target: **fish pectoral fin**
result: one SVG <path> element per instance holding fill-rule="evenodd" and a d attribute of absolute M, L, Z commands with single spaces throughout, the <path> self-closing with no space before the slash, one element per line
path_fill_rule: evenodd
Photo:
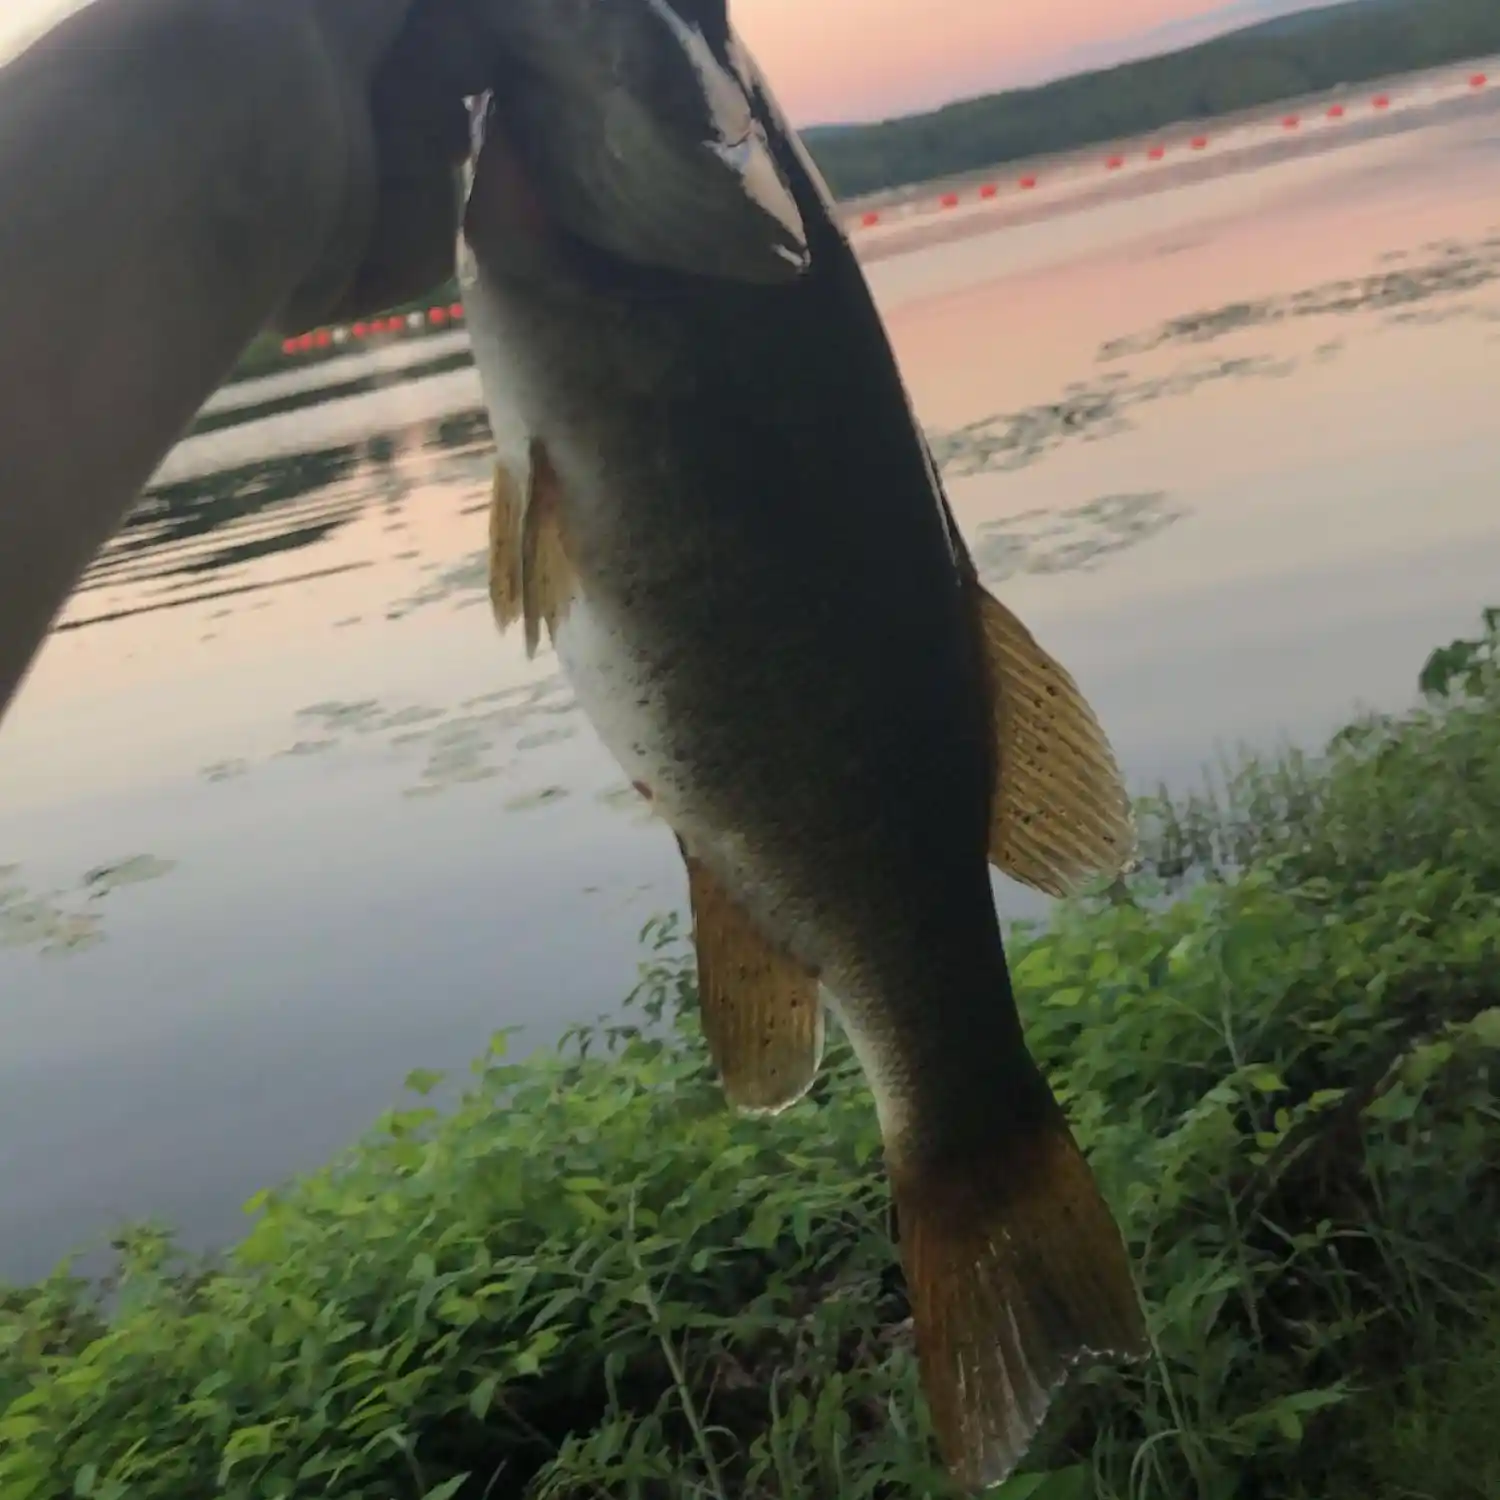
<path fill-rule="evenodd" d="M 533 657 L 539 644 L 541 623 L 545 622 L 550 637 L 555 638 L 558 621 L 565 615 L 576 591 L 577 577 L 566 547 L 561 482 L 544 443 L 534 438 L 530 445 L 530 475 L 521 531 L 521 588 L 527 655 Z"/>
<path fill-rule="evenodd" d="M 543 443 L 531 441 L 528 470 L 524 485 L 504 461 L 496 463 L 489 515 L 488 586 L 493 615 L 502 632 L 519 618 L 523 619 L 528 658 L 536 654 L 543 622 L 551 638 L 576 594 L 577 576 L 565 544 L 561 484 Z"/>
<path fill-rule="evenodd" d="M 1140 1359 L 1148 1348 L 1144 1318 L 1123 1238 L 1055 1101 L 1042 1118 L 997 1138 L 992 1154 L 970 1146 L 949 1154 L 936 1150 L 891 1154 L 891 1178 L 922 1385 L 944 1459 L 960 1484 L 974 1492 L 1003 1481 L 1025 1454 L 1055 1395 L 1075 1367 L 1100 1359 Z"/>
<path fill-rule="evenodd" d="M 977 582 L 982 635 L 992 681 L 996 766 L 989 849 L 991 862 L 1016 880 L 1054 897 L 1069 893 L 1092 877 L 1117 875 L 1134 855 L 1135 833 L 1129 797 L 1111 746 L 1094 713 L 1070 674 L 1038 643 L 1020 620 Z"/>
<path fill-rule="evenodd" d="M 824 1017 L 817 976 L 768 939 L 714 874 L 682 847 L 689 880 L 702 1024 L 709 1049 L 730 1105 L 745 1112 L 776 1113 L 801 1099 L 816 1078 L 824 1047 Z"/>
<path fill-rule="evenodd" d="M 493 613 L 498 627 L 503 632 L 520 617 L 522 610 L 520 525 L 524 507 L 524 487 L 504 461 L 497 461 L 493 478 L 488 521 L 488 590 Z"/>

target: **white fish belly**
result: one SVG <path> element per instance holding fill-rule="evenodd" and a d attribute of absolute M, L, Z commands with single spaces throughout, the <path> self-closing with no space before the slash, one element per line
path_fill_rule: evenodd
<path fill-rule="evenodd" d="M 577 593 L 557 626 L 553 643 L 576 698 L 598 736 L 627 778 L 674 830 L 695 845 L 708 838 L 686 764 L 674 755 L 673 738 L 658 680 L 646 651 L 593 608 L 583 593 Z"/>

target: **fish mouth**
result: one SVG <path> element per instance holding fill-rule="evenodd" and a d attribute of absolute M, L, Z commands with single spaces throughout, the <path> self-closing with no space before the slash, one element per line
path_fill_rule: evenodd
<path fill-rule="evenodd" d="M 661 18 L 661 42 L 652 55 L 665 71 L 664 80 L 631 71 L 603 53 L 576 60 L 553 45 L 510 48 L 490 70 L 490 89 L 474 106 L 465 237 L 481 259 L 503 267 L 515 246 L 534 260 L 543 255 L 560 271 L 622 291 L 658 293 L 707 281 L 783 287 L 800 279 L 811 265 L 807 227 L 768 130 L 732 60 L 719 60 L 703 36 L 658 0 L 647 13 Z"/>
<path fill-rule="evenodd" d="M 471 180 L 463 220 L 464 242 L 470 256 L 482 266 L 530 279 L 570 282 L 597 294 L 636 300 L 659 300 L 689 293 L 702 279 L 691 273 L 642 262 L 595 240 L 566 222 L 540 184 L 515 131 L 507 130 L 504 119 L 488 96 L 483 109 L 482 139 L 471 162 Z"/>

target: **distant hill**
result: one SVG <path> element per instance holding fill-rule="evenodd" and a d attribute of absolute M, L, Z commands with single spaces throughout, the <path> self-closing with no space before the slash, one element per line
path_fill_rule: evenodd
<path fill-rule="evenodd" d="M 1079 45 L 1071 49 L 1053 70 L 1049 80 L 1104 69 L 1196 46 L 1230 33 L 1289 19 L 1295 27 L 1300 16 L 1306 13 L 1313 0 L 1226 0 L 1213 8 L 1165 21 L 1132 34 L 1126 41 L 1115 37 L 1106 42 Z M 1328 0 L 1312 8 L 1323 9 L 1328 3 L 1343 4 L 1348 0 Z M 1380 4 L 1383 0 L 1357 0 L 1364 4 Z"/>
<path fill-rule="evenodd" d="M 801 133 L 837 197 L 847 197 L 1135 135 L 1179 121 L 1210 118 L 1349 83 L 1500 52 L 1500 0 L 1354 0 L 1289 15 L 1279 0 L 1230 0 L 1236 15 L 1282 12 L 1187 48 L 1041 85 L 965 100 L 934 111 L 873 124 L 817 126 Z"/>
<path fill-rule="evenodd" d="M 1241 35 L 1260 37 L 1277 37 L 1293 35 L 1325 26 L 1331 19 L 1347 20 L 1354 11 L 1360 12 L 1367 18 L 1381 11 L 1399 11 L 1410 8 L 1415 4 L 1426 4 L 1429 0 L 1336 0 L 1332 4 L 1295 10 L 1273 15 L 1238 28 Z"/>

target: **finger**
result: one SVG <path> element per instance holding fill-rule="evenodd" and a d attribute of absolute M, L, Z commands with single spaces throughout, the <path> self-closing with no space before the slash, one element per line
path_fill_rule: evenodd
<path fill-rule="evenodd" d="M 370 73 L 356 88 L 363 95 L 370 133 L 368 188 L 352 185 L 351 201 L 367 206 L 350 220 L 349 230 L 283 309 L 276 322 L 287 333 L 323 322 L 362 316 L 422 295 L 452 276 L 458 223 L 458 169 L 470 153 L 471 139 L 465 97 L 484 91 L 492 74 L 490 41 L 477 19 L 483 5 L 494 0 L 315 0 L 324 24 L 339 26 L 363 59 L 380 36 L 395 35 L 384 54 L 368 65 Z"/>

